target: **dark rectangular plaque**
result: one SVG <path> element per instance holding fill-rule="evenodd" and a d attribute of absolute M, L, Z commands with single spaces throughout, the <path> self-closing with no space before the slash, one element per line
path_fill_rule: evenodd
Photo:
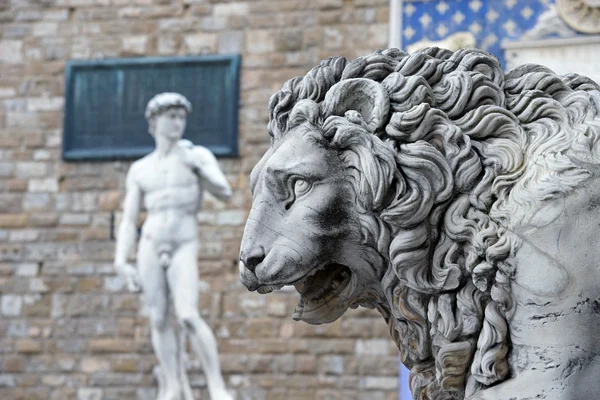
<path fill-rule="evenodd" d="M 154 140 L 148 133 L 148 124 L 144 117 L 145 106 L 154 95 L 163 92 L 179 92 L 192 103 L 193 111 L 188 117 L 185 137 L 194 143 L 205 146 L 218 156 L 237 156 L 239 80 L 240 55 L 210 55 L 205 56 L 157 58 L 138 58 L 103 60 L 69 61 L 66 67 L 66 97 L 64 123 L 63 156 L 64 160 L 100 160 L 140 158 L 154 149 Z"/>

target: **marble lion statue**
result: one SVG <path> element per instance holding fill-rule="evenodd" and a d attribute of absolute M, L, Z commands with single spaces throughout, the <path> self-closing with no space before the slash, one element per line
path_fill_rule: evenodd
<path fill-rule="evenodd" d="M 559 76 L 543 66 L 529 64 L 504 74 L 496 57 L 477 49 L 450 51 L 431 47 L 411 54 L 394 49 L 384 50 L 350 61 L 338 56 L 323 61 L 304 76 L 288 80 L 269 101 L 271 146 L 250 175 L 253 200 L 241 247 L 240 280 L 250 290 L 264 294 L 293 284 L 301 296 L 293 318 L 312 324 L 330 323 L 357 306 L 375 308 L 385 319 L 405 365 L 411 370 L 410 383 L 414 399 L 594 399 L 600 394 L 600 222 L 600 116 L 600 87 L 588 78 L 574 74 Z"/>

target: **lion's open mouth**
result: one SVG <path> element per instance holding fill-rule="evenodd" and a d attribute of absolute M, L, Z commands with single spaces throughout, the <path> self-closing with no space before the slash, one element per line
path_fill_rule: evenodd
<path fill-rule="evenodd" d="M 304 319 L 303 316 L 314 313 L 335 299 L 341 297 L 344 292 L 348 289 L 352 274 L 349 268 L 343 265 L 337 264 L 326 264 L 321 267 L 314 269 L 294 285 L 300 295 L 300 299 L 292 318 L 296 320 Z"/>

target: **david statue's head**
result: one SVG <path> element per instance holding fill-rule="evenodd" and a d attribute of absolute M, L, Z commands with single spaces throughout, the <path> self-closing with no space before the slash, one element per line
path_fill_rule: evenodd
<path fill-rule="evenodd" d="M 176 141 L 182 138 L 186 127 L 186 120 L 192 109 L 191 103 L 181 94 L 169 92 L 165 92 L 154 96 L 148 103 L 145 112 L 145 117 L 148 122 L 149 128 L 149 134 L 155 138 L 159 137 L 163 137 L 171 141 Z"/>

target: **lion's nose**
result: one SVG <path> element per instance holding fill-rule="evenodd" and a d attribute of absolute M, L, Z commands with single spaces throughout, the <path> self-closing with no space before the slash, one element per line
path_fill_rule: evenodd
<path fill-rule="evenodd" d="M 263 246 L 258 246 L 246 251 L 242 251 L 240 255 L 240 261 L 244 264 L 246 268 L 252 272 L 255 272 L 256 267 L 264 260 L 266 255 Z"/>

